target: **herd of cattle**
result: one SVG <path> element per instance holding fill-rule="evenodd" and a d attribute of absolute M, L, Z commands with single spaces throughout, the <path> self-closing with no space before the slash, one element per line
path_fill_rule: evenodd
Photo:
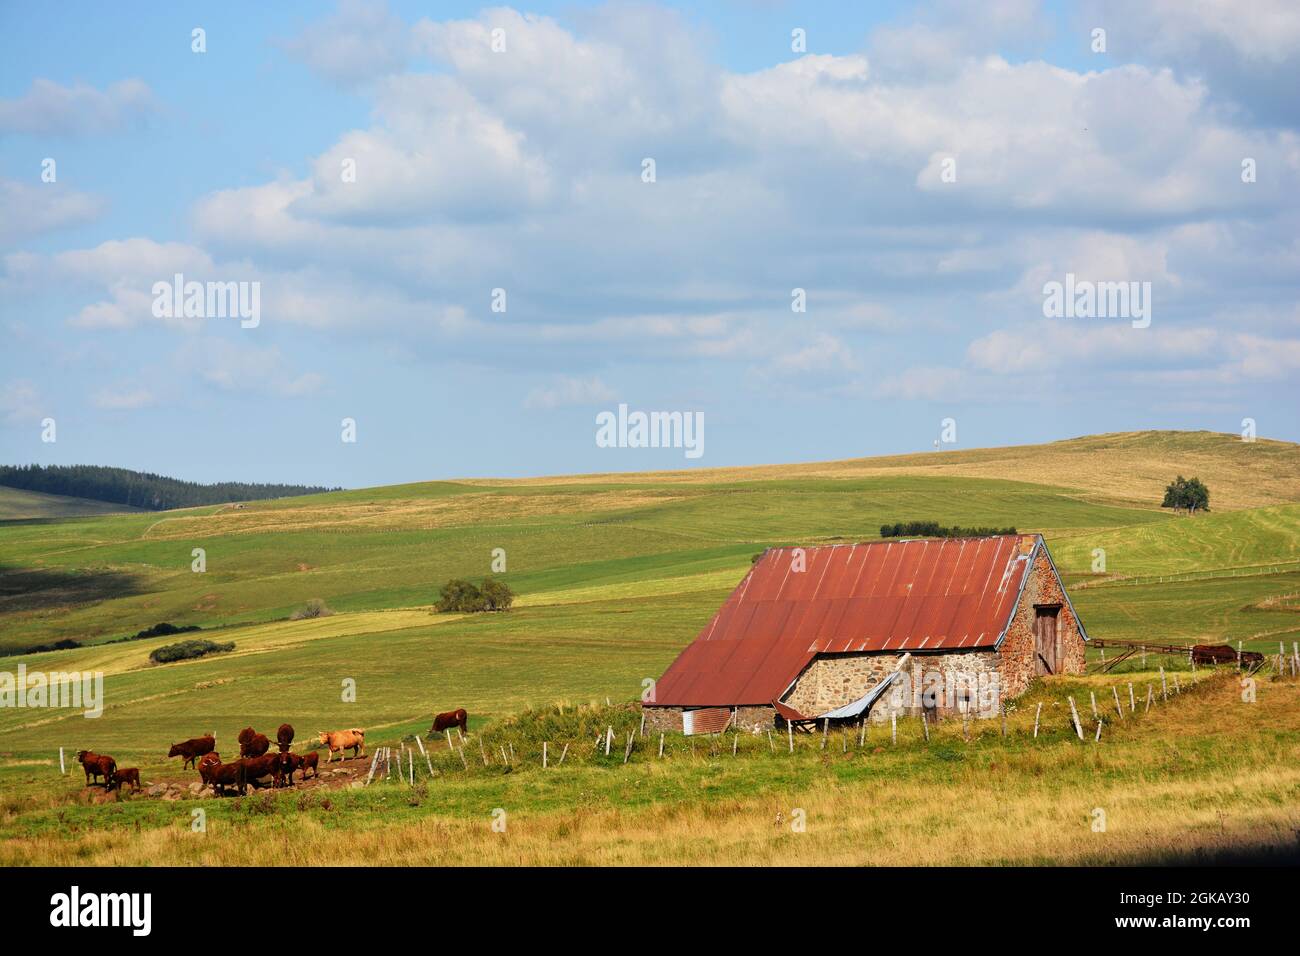
<path fill-rule="evenodd" d="M 270 739 L 249 726 L 238 734 L 239 759 L 224 763 L 216 749 L 215 733 L 173 744 L 167 757 L 183 757 L 183 767 L 195 766 L 204 785 L 211 786 L 218 795 L 224 795 L 227 787 L 235 787 L 242 796 L 250 784 L 255 787 L 263 786 L 268 779 L 273 787 L 293 786 L 295 772 L 305 781 L 309 770 L 314 777 L 318 775 L 318 753 L 313 750 L 300 755 L 291 752 L 295 729 L 286 722 L 278 728 L 276 736 L 278 751 L 270 754 Z M 105 790 L 119 789 L 127 783 L 136 791 L 141 788 L 138 768 L 118 768 L 113 757 L 83 750 L 77 753 L 77 759 L 83 766 L 88 787 L 102 776 Z M 365 730 L 353 728 L 346 730 L 318 733 L 319 742 L 328 748 L 327 764 L 337 752 L 341 759 L 346 759 L 345 751 L 351 748 L 353 757 L 364 756 Z"/>

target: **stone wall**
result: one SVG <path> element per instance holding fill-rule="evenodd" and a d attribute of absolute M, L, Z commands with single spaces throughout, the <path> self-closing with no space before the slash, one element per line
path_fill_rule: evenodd
<path fill-rule="evenodd" d="M 683 732 L 682 707 L 644 706 L 643 710 L 646 718 L 646 726 L 647 732 L 674 732 L 679 733 Z"/>
<path fill-rule="evenodd" d="M 1084 673 L 1085 643 L 1063 591 L 1045 553 L 1040 553 L 1031 572 L 1013 620 L 999 651 L 1004 697 L 1012 698 L 1024 692 L 1035 677 L 1036 654 L 1034 633 L 1035 605 L 1061 604 L 1057 623 L 1061 654 L 1058 672 L 1068 674 Z"/>
<path fill-rule="evenodd" d="M 803 714 L 811 716 L 825 712 L 859 699 L 897 666 L 898 656 L 893 654 L 856 652 L 817 656 L 799 677 L 793 689 L 782 702 Z"/>
<path fill-rule="evenodd" d="M 683 711 L 689 708 L 677 707 L 645 705 L 643 709 L 646 719 L 646 732 L 683 733 Z M 734 708 L 732 726 L 743 731 L 763 731 L 775 727 L 775 710 L 770 706 L 742 706 Z"/>

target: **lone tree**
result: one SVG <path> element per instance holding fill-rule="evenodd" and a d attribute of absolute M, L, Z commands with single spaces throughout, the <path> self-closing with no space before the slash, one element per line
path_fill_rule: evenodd
<path fill-rule="evenodd" d="M 1186 479 L 1180 475 L 1167 486 L 1162 507 L 1173 508 L 1176 512 L 1186 510 L 1190 516 L 1199 510 L 1209 511 L 1209 490 L 1197 477 Z"/>

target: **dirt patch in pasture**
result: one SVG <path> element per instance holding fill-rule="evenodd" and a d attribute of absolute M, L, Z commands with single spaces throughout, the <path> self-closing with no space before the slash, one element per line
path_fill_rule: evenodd
<path fill-rule="evenodd" d="M 79 796 L 81 802 L 93 805 L 115 802 L 119 799 L 132 800 L 139 799 L 169 801 L 219 798 L 211 788 L 203 784 L 196 770 L 177 775 L 152 776 L 143 781 L 140 791 L 134 791 L 128 786 L 119 797 L 117 791 L 106 791 L 101 783 L 82 787 Z M 336 790 L 356 785 L 364 785 L 372 757 L 368 755 L 362 757 L 338 759 L 326 764 L 322 754 L 317 776 L 309 776 L 303 781 L 300 772 L 294 774 L 294 783 L 278 789 L 274 788 L 270 777 L 263 778 L 262 785 L 249 785 L 245 795 Z M 239 797 L 237 790 L 228 787 L 225 797 Z"/>

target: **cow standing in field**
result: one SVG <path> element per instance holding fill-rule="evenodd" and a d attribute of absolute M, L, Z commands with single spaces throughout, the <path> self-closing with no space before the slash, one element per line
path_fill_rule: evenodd
<path fill-rule="evenodd" d="M 116 770 L 116 762 L 111 756 L 99 755 L 87 750 L 77 752 L 77 759 L 83 766 L 86 776 L 86 785 L 90 786 L 94 777 L 103 776 L 106 791 L 111 787 L 113 774 Z"/>
<path fill-rule="evenodd" d="M 215 733 L 209 733 L 208 735 L 172 744 L 168 754 L 169 758 L 180 756 L 184 757 L 183 769 L 188 766 L 197 764 L 198 759 L 204 755 L 215 751 Z"/>
<path fill-rule="evenodd" d="M 299 755 L 289 752 L 278 754 L 278 771 L 276 781 L 276 786 L 293 786 L 293 773 L 298 770 L 303 762 L 303 757 Z"/>
<path fill-rule="evenodd" d="M 272 777 L 273 787 L 277 785 L 280 778 L 280 754 L 276 753 L 242 759 L 246 781 L 256 787 L 260 786 L 256 781 L 267 776 Z"/>
<path fill-rule="evenodd" d="M 327 763 L 332 761 L 333 752 L 340 752 L 342 760 L 347 758 L 341 752 L 349 748 L 353 749 L 353 757 L 360 755 L 364 756 L 364 730 L 355 728 L 347 730 L 328 732 L 318 732 L 319 742 L 328 747 Z"/>
<path fill-rule="evenodd" d="M 315 751 L 311 751 L 301 756 L 300 761 L 300 767 L 303 781 L 307 780 L 307 772 L 309 768 L 312 772 L 313 776 L 319 776 L 318 769 L 318 753 Z"/>
<path fill-rule="evenodd" d="M 241 730 L 237 738 L 240 746 L 240 758 L 253 757 L 260 757 L 268 752 L 270 744 L 266 735 L 257 733 L 251 726 Z"/>
<path fill-rule="evenodd" d="M 203 756 L 197 765 L 202 782 L 211 786 L 218 795 L 224 795 L 226 786 L 235 786 L 242 796 L 246 790 L 245 762 L 241 759 L 228 764 L 222 764 L 219 753 L 212 752 Z"/>
<path fill-rule="evenodd" d="M 134 791 L 137 792 L 141 789 L 140 777 L 138 768 L 122 768 L 114 771 L 112 779 L 112 787 L 120 790 L 124 783 L 129 783 Z"/>
<path fill-rule="evenodd" d="M 462 733 L 468 733 L 467 720 L 467 711 L 463 708 L 436 715 L 431 731 L 431 735 L 438 734 L 453 727 L 459 728 Z"/>
<path fill-rule="evenodd" d="M 284 723 L 277 729 L 277 741 L 280 753 L 288 753 L 291 749 L 292 743 L 295 733 L 294 729 L 289 723 Z"/>

